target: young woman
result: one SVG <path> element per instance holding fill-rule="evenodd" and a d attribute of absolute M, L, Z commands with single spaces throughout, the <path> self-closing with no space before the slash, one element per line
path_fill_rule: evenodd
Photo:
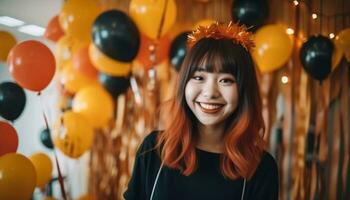
<path fill-rule="evenodd" d="M 273 200 L 278 199 L 278 172 L 276 163 L 270 154 L 265 151 L 263 138 L 264 124 L 261 111 L 262 107 L 252 58 L 249 52 L 254 45 L 250 34 L 245 27 L 234 24 L 221 24 L 215 23 L 208 27 L 200 27 L 189 36 L 189 41 L 191 48 L 186 56 L 178 77 L 177 92 L 176 96 L 168 107 L 165 130 L 161 131 L 154 131 L 145 138 L 137 153 L 133 173 L 127 190 L 124 194 L 125 200 L 177 200 L 181 199 L 202 200 L 210 199 L 223 200 L 247 199 L 258 200 Z"/>

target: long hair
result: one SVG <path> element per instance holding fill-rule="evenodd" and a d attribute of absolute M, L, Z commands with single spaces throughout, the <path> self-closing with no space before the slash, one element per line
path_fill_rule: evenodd
<path fill-rule="evenodd" d="M 263 139 L 264 125 L 262 114 L 262 106 L 254 66 L 251 56 L 247 50 L 240 45 L 235 43 L 231 40 L 223 39 L 204 38 L 197 42 L 190 50 L 186 56 L 179 72 L 176 88 L 176 95 L 166 106 L 165 130 L 158 137 L 156 146 L 165 165 L 172 168 L 178 169 L 185 175 L 189 175 L 197 169 L 196 142 L 198 139 L 197 125 L 198 121 L 188 106 L 185 99 L 185 86 L 196 70 L 201 69 L 210 72 L 220 72 L 231 73 L 236 79 L 238 90 L 238 105 L 235 111 L 225 121 L 224 145 L 223 152 L 220 159 L 220 166 L 222 174 L 226 177 L 233 179 L 242 177 L 249 178 L 253 175 L 260 161 L 263 150 L 264 143 Z"/>

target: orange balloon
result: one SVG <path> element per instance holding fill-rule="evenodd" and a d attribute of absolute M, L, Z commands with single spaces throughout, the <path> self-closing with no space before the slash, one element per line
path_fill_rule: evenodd
<path fill-rule="evenodd" d="M 62 9 L 59 15 L 59 21 L 62 27 L 67 34 L 79 39 L 87 43 L 91 43 L 91 35 L 92 27 L 93 23 L 96 18 L 102 11 L 101 4 L 99 0 L 69 0 L 64 2 Z"/>
<path fill-rule="evenodd" d="M 54 42 L 57 42 L 64 34 L 64 32 L 59 23 L 59 20 L 58 15 L 56 15 L 50 20 L 46 28 L 44 35 L 44 37 Z"/>
<path fill-rule="evenodd" d="M 35 168 L 31 161 L 23 155 L 14 153 L 10 153 L 0 157 L 0 200 L 27 200 L 31 198 L 35 188 L 36 182 L 36 173 Z"/>
<path fill-rule="evenodd" d="M 78 158 L 91 147 L 93 139 L 93 130 L 91 125 L 89 124 L 87 119 L 82 115 L 78 113 L 71 111 L 66 111 L 56 122 L 53 127 L 52 132 L 53 137 L 53 141 L 56 147 L 61 150 L 64 154 L 72 158 Z"/>
<path fill-rule="evenodd" d="M 128 76 L 131 70 L 131 63 L 127 63 L 114 60 L 105 55 L 92 43 L 89 46 L 89 55 L 92 62 L 95 67 L 100 71 L 107 74 L 114 76 Z"/>
<path fill-rule="evenodd" d="M 293 41 L 290 37 L 286 32 L 286 30 L 283 26 L 276 24 L 269 24 L 271 25 L 266 25 L 262 27 L 255 33 L 254 37 L 254 41 L 256 46 L 253 50 L 252 55 L 261 73 L 268 73 L 278 69 L 282 67 L 287 62 L 290 57 L 292 53 L 293 47 Z"/>
<path fill-rule="evenodd" d="M 89 49 L 88 47 L 84 47 L 79 50 L 78 51 L 73 57 L 73 65 L 74 69 L 78 71 L 88 77 L 92 78 L 96 78 L 98 74 L 98 72 L 96 68 L 93 65 L 90 59 L 89 54 Z"/>
<path fill-rule="evenodd" d="M 82 114 L 90 123 L 94 128 L 99 128 L 104 126 L 108 124 L 113 117 L 114 113 L 114 104 L 113 99 L 109 93 L 101 86 L 90 86 L 84 88 L 78 92 L 75 96 L 73 100 L 73 111 Z"/>
<path fill-rule="evenodd" d="M 139 51 L 137 56 L 136 59 L 140 62 L 148 69 L 152 67 L 152 65 L 156 65 L 160 63 L 165 59 L 168 57 L 170 45 L 170 40 L 168 36 L 163 37 L 158 40 L 153 40 L 148 37 L 145 35 L 141 34 L 141 42 Z M 156 52 L 154 53 L 153 53 L 155 57 L 154 58 L 155 60 L 153 64 L 152 58 L 152 52 Z"/>
<path fill-rule="evenodd" d="M 64 36 L 60 38 L 56 44 L 55 50 L 55 54 L 57 66 L 59 70 L 63 69 L 64 66 L 72 60 L 73 56 L 79 49 L 80 49 L 87 45 L 86 44 L 78 38 L 75 38 L 69 35 L 64 35 Z"/>
<path fill-rule="evenodd" d="M 15 37 L 10 33 L 5 31 L 0 31 L 0 61 L 6 61 L 6 59 L 12 47 L 16 45 L 17 42 Z"/>
<path fill-rule="evenodd" d="M 52 177 L 52 173 L 53 165 L 51 160 L 49 156 L 44 153 L 36 153 L 32 155 L 29 158 L 34 166 L 36 170 L 37 176 L 36 186 L 40 187 L 44 187 L 51 179 Z"/>
<path fill-rule="evenodd" d="M 6 122 L 0 121 L 0 157 L 5 154 L 10 153 L 16 152 L 18 145 L 18 136 L 16 131 L 14 127 L 8 123 Z"/>
<path fill-rule="evenodd" d="M 53 77 L 55 72 L 55 60 L 54 56 L 48 47 L 38 41 L 33 40 L 29 40 L 18 44 L 10 52 L 10 59 L 8 60 L 9 70 L 11 74 L 18 84 L 24 88 L 34 91 L 40 92 L 42 90 L 49 84 Z"/>
<path fill-rule="evenodd" d="M 177 8 L 175 0 L 131 0 L 129 6 L 129 14 L 136 24 L 140 30 L 142 32 L 149 37 L 153 39 L 157 39 L 161 27 L 161 32 L 159 36 L 160 37 L 166 34 L 171 28 L 174 24 L 176 20 Z M 163 21 L 161 20 L 164 12 L 164 16 Z"/>
<path fill-rule="evenodd" d="M 94 85 L 98 85 L 97 76 L 96 76 L 93 78 L 88 77 L 78 71 L 74 69 L 71 63 L 68 63 L 67 66 L 64 67 L 60 74 L 60 80 L 63 85 L 64 85 L 64 89 L 73 94 L 77 92 L 81 89 L 87 86 Z"/>

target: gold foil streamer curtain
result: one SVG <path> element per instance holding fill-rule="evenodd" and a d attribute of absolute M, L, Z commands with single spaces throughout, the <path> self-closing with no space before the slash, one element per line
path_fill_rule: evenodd
<path fill-rule="evenodd" d="M 321 143 L 317 142 L 321 132 L 326 136 L 327 130 L 320 114 L 316 121 L 316 111 L 326 116 L 327 112 L 321 112 L 322 108 L 327 109 L 327 98 L 319 95 L 323 94 L 313 80 L 308 78 L 300 67 L 295 67 L 295 62 L 299 60 L 296 51 L 293 57 L 284 69 L 273 73 L 266 78 L 265 92 L 262 96 L 266 100 L 264 114 L 268 120 L 267 126 L 270 130 L 266 136 L 266 140 L 270 138 L 271 125 L 275 122 L 275 110 L 276 98 L 278 91 L 283 94 L 284 102 L 283 130 L 281 134 L 283 143 L 279 147 L 280 156 L 279 161 L 280 172 L 281 199 L 314 199 L 315 196 L 320 197 L 320 189 L 319 184 L 321 172 L 318 164 L 318 147 L 322 149 L 323 154 L 328 151 L 326 147 L 327 137 Z M 125 105 L 124 118 L 121 131 L 112 130 L 112 133 L 99 134 L 92 153 L 90 191 L 98 195 L 99 199 L 112 199 L 112 197 L 120 198 L 130 174 L 137 146 L 148 130 L 152 129 L 151 125 L 158 120 L 145 122 L 145 116 L 153 116 L 155 109 L 147 114 L 142 103 L 147 94 L 146 86 L 150 75 L 144 72 L 137 71 L 133 80 L 133 85 L 125 97 Z M 227 21 L 231 19 L 230 9 L 233 0 L 211 0 L 203 2 L 192 0 L 177 0 L 178 14 L 176 25 L 171 29 L 171 37 L 176 36 L 179 32 L 190 29 L 199 20 L 207 18 L 222 21 Z M 292 1 L 269 0 L 270 8 L 283 8 L 281 9 L 271 9 L 269 23 L 281 22 L 287 25 L 293 24 L 296 26 L 296 16 Z M 343 169 L 343 177 L 350 177 L 349 166 L 349 149 L 348 112 L 343 114 L 343 107 L 348 104 L 343 88 L 341 108 L 342 113 L 340 118 L 342 122 L 340 133 L 347 133 L 339 136 L 344 138 L 344 152 Z M 300 10 L 301 19 L 299 31 L 294 32 L 302 38 L 305 30 L 303 26 L 310 27 L 309 35 L 319 31 L 319 21 L 308 20 L 304 17 L 306 10 Z M 116 8 L 128 12 L 129 1 L 119 0 L 103 0 L 107 9 Z M 316 134 L 307 134 L 305 124 L 308 118 L 308 101 L 310 101 L 311 112 L 309 116 L 311 123 L 317 121 Z M 290 82 L 280 88 L 276 87 L 282 73 L 288 75 Z M 314 136 L 316 137 L 311 154 L 304 155 L 307 148 L 306 141 Z M 149 106 L 156 108 L 159 104 L 151 99 L 160 97 L 149 92 Z M 303 9 L 304 2 L 311 5 L 319 11 L 319 0 L 314 0 L 314 3 L 310 1 L 300 1 Z M 304 167 L 303 155 L 311 157 L 310 167 Z M 343 29 L 349 24 L 349 18 L 343 20 Z M 164 78 L 158 86 L 162 87 L 168 81 Z M 166 76 L 173 80 L 177 73 L 173 73 Z M 322 89 L 329 92 L 329 88 L 325 82 Z M 350 3 L 346 2 L 341 8 L 346 10 Z M 343 189 L 349 179 L 343 178 Z M 263 80 L 265 76 L 260 76 L 259 81 Z M 315 95 L 311 89 L 318 91 Z M 114 139 L 111 135 L 117 135 Z M 113 192 L 113 196 L 107 196 Z M 318 109 L 314 108 L 317 103 Z M 190 7 L 191 12 L 187 12 Z M 305 121 L 300 120 L 302 117 Z"/>

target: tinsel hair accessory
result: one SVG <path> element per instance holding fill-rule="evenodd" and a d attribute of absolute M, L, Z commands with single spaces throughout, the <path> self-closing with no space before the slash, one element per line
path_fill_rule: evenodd
<path fill-rule="evenodd" d="M 228 23 L 222 23 L 216 22 L 208 26 L 200 26 L 195 29 L 192 33 L 188 35 L 188 39 L 187 42 L 189 46 L 190 47 L 194 46 L 198 41 L 204 38 L 223 39 L 233 40 L 231 41 L 233 42 L 241 45 L 248 51 L 250 51 L 254 46 L 255 48 L 255 44 L 253 40 L 253 33 L 249 32 L 247 27 L 243 25 L 239 25 L 238 23 L 234 23 L 231 21 Z"/>

